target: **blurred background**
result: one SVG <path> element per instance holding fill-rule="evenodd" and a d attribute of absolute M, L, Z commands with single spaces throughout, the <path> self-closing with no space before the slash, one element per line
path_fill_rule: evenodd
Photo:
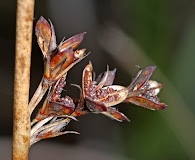
<path fill-rule="evenodd" d="M 162 102 L 169 104 L 167 109 L 160 111 L 152 111 L 130 104 L 121 104 L 117 106 L 131 121 L 130 123 L 126 122 L 120 123 L 112 120 L 102 115 L 90 114 L 79 118 L 78 122 L 71 122 L 66 129 L 80 132 L 80 135 L 66 135 L 48 140 L 44 140 L 36 144 L 31 148 L 30 155 L 31 159 L 79 159 L 86 160 L 94 158 L 98 160 L 110 159 L 125 160 L 131 159 L 140 160 L 172 159 L 181 160 L 191 160 L 195 159 L 195 127 L 194 84 L 195 76 L 194 72 L 195 68 L 195 0 L 125 0 L 121 1 L 115 0 L 100 1 L 96 0 L 84 0 L 80 1 L 74 0 L 42 0 L 35 3 L 34 25 L 41 15 L 51 20 L 55 28 L 58 44 L 64 36 L 67 38 L 81 32 L 87 31 L 84 41 L 80 47 L 87 48 L 87 51 L 92 53 L 88 57 L 73 68 L 68 74 L 66 91 L 65 94 L 75 97 L 79 96 L 78 90 L 74 87 L 70 86 L 70 83 L 81 84 L 81 78 L 82 70 L 90 59 L 97 75 L 106 70 L 107 63 L 111 69 L 117 68 L 115 84 L 128 85 L 139 70 L 136 66 L 137 65 L 143 68 L 150 65 L 156 65 L 157 69 L 151 78 L 165 84 L 159 96 Z M 1 86 L 0 95 L 1 103 L 0 122 L 0 159 L 11 159 L 12 117 L 13 91 L 14 58 L 16 2 L 11 0 L 0 1 L 0 17 L 1 21 L 0 30 L 0 47 L 2 58 L 0 65 L 0 82 Z M 37 44 L 35 36 L 33 32 L 32 64 L 30 96 L 32 96 L 41 79 L 43 72 L 43 64 L 41 52 Z"/>

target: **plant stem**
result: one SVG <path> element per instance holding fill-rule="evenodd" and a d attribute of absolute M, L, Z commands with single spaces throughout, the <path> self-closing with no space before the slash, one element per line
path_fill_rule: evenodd
<path fill-rule="evenodd" d="M 30 69 L 31 53 L 32 31 L 33 22 L 34 6 L 34 0 L 17 0 L 17 9 L 16 32 L 16 41 L 15 66 L 14 89 L 14 100 L 13 113 L 14 117 L 13 128 L 13 141 L 12 160 L 27 160 L 29 151 L 30 141 L 30 118 L 28 106 L 29 91 L 30 81 Z"/>
<path fill-rule="evenodd" d="M 38 104 L 41 100 L 45 94 L 49 87 L 49 85 L 45 83 L 44 82 L 44 77 L 43 77 L 39 85 L 30 101 L 28 106 L 30 115 L 31 115 L 33 111 Z"/>

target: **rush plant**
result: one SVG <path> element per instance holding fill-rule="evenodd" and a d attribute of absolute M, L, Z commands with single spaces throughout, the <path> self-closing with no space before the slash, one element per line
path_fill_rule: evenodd
<path fill-rule="evenodd" d="M 29 103 L 29 117 L 47 92 L 46 97 L 41 108 L 31 123 L 30 145 L 32 145 L 40 140 L 54 137 L 69 133 L 79 134 L 78 132 L 72 131 L 66 131 L 65 128 L 71 120 L 77 121 L 77 116 L 83 116 L 90 113 L 102 114 L 111 118 L 112 119 L 120 122 L 124 121 L 129 121 L 129 119 L 115 107 L 117 104 L 124 103 L 131 103 L 152 110 L 161 110 L 167 107 L 167 105 L 161 102 L 157 96 L 163 85 L 153 80 L 149 80 L 153 73 L 156 67 L 154 66 L 150 66 L 140 70 L 128 86 L 116 85 L 113 84 L 115 76 L 116 69 L 110 70 L 108 66 L 105 72 L 96 77 L 93 77 L 93 69 L 92 62 L 89 62 L 84 69 L 82 75 L 82 86 L 74 85 L 80 92 L 80 98 L 74 99 L 67 95 L 62 97 L 63 88 L 66 86 L 66 78 L 68 75 L 68 71 L 75 65 L 87 56 L 86 49 L 77 49 L 83 40 L 86 33 L 84 32 L 76 35 L 66 40 L 62 40 L 58 46 L 56 43 L 56 37 L 54 28 L 51 22 L 42 17 L 40 17 L 35 27 L 35 32 L 38 44 L 42 52 L 44 64 L 44 73 L 41 81 L 37 89 Z"/>

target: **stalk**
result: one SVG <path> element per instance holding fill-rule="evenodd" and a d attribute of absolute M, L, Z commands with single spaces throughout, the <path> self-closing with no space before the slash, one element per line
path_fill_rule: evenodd
<path fill-rule="evenodd" d="M 13 134 L 12 157 L 13 160 L 28 160 L 28 156 L 30 143 L 30 118 L 28 106 L 29 95 L 30 77 L 30 68 L 31 54 L 32 32 L 33 24 L 34 4 L 34 0 L 18 0 L 17 3 L 16 37 L 15 61 L 15 65 L 14 88 L 14 94 L 13 117 Z"/>

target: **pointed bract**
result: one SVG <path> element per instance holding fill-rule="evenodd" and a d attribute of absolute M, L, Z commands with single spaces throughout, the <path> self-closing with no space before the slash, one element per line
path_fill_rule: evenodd
<path fill-rule="evenodd" d="M 150 66 L 140 71 L 139 72 L 136 77 L 131 83 L 128 87 L 129 91 L 128 95 L 125 101 L 125 102 L 129 102 L 142 107 L 153 110 L 161 110 L 167 107 L 167 105 L 163 103 L 162 104 L 157 96 L 160 91 L 161 87 L 162 89 L 162 84 L 159 83 L 155 81 L 149 79 L 154 71 L 155 70 L 155 66 Z"/>
<path fill-rule="evenodd" d="M 64 41 L 62 41 L 58 47 L 59 52 L 63 52 L 65 50 L 69 48 L 73 49 L 73 50 L 79 46 L 83 39 L 85 34 L 87 33 L 85 32 L 78 34 Z"/>
<path fill-rule="evenodd" d="M 108 70 L 105 72 L 99 75 L 96 80 L 98 84 L 99 83 L 104 79 L 105 79 L 106 76 L 106 79 L 103 84 L 103 86 L 109 86 L 113 84 L 115 77 L 116 69 L 113 70 Z"/>
<path fill-rule="evenodd" d="M 145 97 L 140 96 L 136 96 L 131 98 L 126 99 L 126 102 L 129 102 L 138 106 L 139 106 L 152 110 L 161 110 L 167 107 L 167 105 L 163 103 L 161 103 L 155 98 L 157 97 L 152 97 L 149 99 Z"/>
<path fill-rule="evenodd" d="M 147 82 L 150 78 L 152 74 L 155 70 L 156 67 L 154 66 L 150 66 L 142 70 L 140 70 L 136 76 L 128 87 L 130 91 L 135 90 L 139 90 L 146 82 L 147 84 Z"/>
<path fill-rule="evenodd" d="M 122 113 L 118 111 L 114 108 L 113 107 L 111 108 L 110 106 L 106 112 L 103 112 L 101 113 L 111 118 L 112 119 L 116 120 L 120 122 L 125 121 L 123 120 L 130 122 L 130 120 Z"/>

